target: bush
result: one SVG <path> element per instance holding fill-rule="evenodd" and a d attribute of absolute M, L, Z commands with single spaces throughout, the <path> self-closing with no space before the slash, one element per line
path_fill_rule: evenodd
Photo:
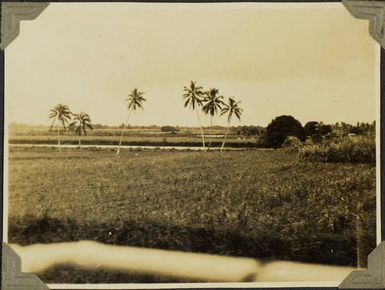
<path fill-rule="evenodd" d="M 304 128 L 304 132 L 306 137 L 311 137 L 313 142 L 316 143 L 322 142 L 323 136 L 327 135 L 332 133 L 332 126 L 323 124 L 322 122 L 310 121 L 305 124 Z"/>
<path fill-rule="evenodd" d="M 241 135 L 245 135 L 249 136 L 254 135 L 259 135 L 261 133 L 262 129 L 263 128 L 259 128 L 256 126 L 239 126 L 237 130 L 237 134 Z"/>
<path fill-rule="evenodd" d="M 301 141 L 305 141 L 305 137 L 304 130 L 300 122 L 291 116 L 287 116 L 283 115 L 276 118 L 270 123 L 266 129 L 266 132 L 264 140 L 264 145 L 267 147 L 279 148 L 283 143 L 288 136 L 295 136 L 301 140 Z"/>
<path fill-rule="evenodd" d="M 302 143 L 297 137 L 293 136 L 288 136 L 283 143 L 282 146 L 286 150 L 292 152 L 296 152 L 302 147 Z"/>
<path fill-rule="evenodd" d="M 356 140 L 348 139 L 343 140 L 342 142 L 336 143 L 313 145 L 306 146 L 300 149 L 299 154 L 299 158 L 306 161 L 316 162 L 339 163 L 367 163 L 375 165 L 376 159 L 376 147 L 375 140 L 371 138 L 361 138 Z"/>
<path fill-rule="evenodd" d="M 180 130 L 178 130 L 178 129 L 172 126 L 162 126 L 161 128 L 161 132 L 170 132 L 174 133 Z"/>
<path fill-rule="evenodd" d="M 305 141 L 305 144 L 308 145 L 314 145 L 314 143 L 311 137 L 307 137 Z"/>
<path fill-rule="evenodd" d="M 310 121 L 305 124 L 304 129 L 305 134 L 307 137 L 310 136 L 317 134 L 318 134 L 318 129 L 319 123 L 315 121 Z"/>

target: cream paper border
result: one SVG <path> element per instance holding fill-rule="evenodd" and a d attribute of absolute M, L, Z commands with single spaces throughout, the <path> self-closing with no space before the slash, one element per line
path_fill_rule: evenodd
<path fill-rule="evenodd" d="M 337 287 L 343 281 L 308 281 L 306 282 L 265 282 L 215 283 L 141 283 L 119 284 L 46 284 L 51 289 L 170 289 L 179 288 L 183 289 L 190 288 L 257 288 L 261 287 L 268 288 L 285 287 L 283 288 L 294 287 Z M 375 49 L 375 90 L 376 94 L 375 98 L 376 124 L 376 208 L 377 215 L 376 218 L 376 236 L 377 246 L 381 241 L 381 162 L 380 157 L 381 149 L 380 144 L 381 116 L 380 117 L 381 108 L 381 47 L 378 43 L 374 41 Z M 4 153 L 3 161 L 4 165 L 3 176 L 3 242 L 8 243 L 8 161 L 9 151 L 8 144 L 9 134 L 7 110 L 8 106 L 5 87 L 7 83 L 4 81 Z M 323 3 L 310 2 L 306 3 L 276 3 L 257 2 L 255 3 L 243 3 L 246 9 L 248 5 L 262 5 L 258 8 L 275 8 L 280 9 L 282 6 L 286 8 L 306 9 L 311 5 L 318 5 L 320 9 L 332 9 L 343 3 L 334 3 L 329 2 Z M 4 52 L 4 72 L 6 72 L 6 49 Z M 230 9 L 234 3 L 220 3 Z M 186 4 L 184 3 L 171 3 L 174 4 Z M 4 80 L 6 79 L 6 74 L 4 74 Z M 92 4 L 90 3 L 81 3 L 84 4 Z"/>
<path fill-rule="evenodd" d="M 337 287 L 342 281 L 324 281 L 322 282 L 255 282 L 233 283 L 229 282 L 227 283 L 155 283 L 151 284 L 147 283 L 137 284 L 131 283 L 133 284 L 46 284 L 51 289 L 120 289 L 172 289 L 179 288 L 183 289 L 200 288 L 198 289 L 205 288 L 279 288 L 302 287 Z"/>
<path fill-rule="evenodd" d="M 382 225 L 381 216 L 381 46 L 375 41 L 375 51 L 376 55 L 375 68 L 375 90 L 376 94 L 375 99 L 376 123 L 376 223 L 376 237 L 377 245 L 381 244 L 381 223 Z"/>
<path fill-rule="evenodd" d="M 4 113 L 3 111 L 4 118 L 3 133 L 4 131 L 3 140 L 3 220 L 3 242 L 8 243 L 8 195 L 9 197 L 8 188 L 8 160 L 9 152 L 8 139 L 9 135 L 8 132 L 9 128 L 7 108 L 8 106 L 6 94 L 6 80 L 5 82 L 6 76 L 6 51 L 4 51 L 4 109 Z"/>

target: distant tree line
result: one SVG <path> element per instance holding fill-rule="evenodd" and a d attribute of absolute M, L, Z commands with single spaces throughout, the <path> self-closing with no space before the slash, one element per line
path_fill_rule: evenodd
<path fill-rule="evenodd" d="M 256 126 L 250 125 L 252 126 L 238 126 L 236 129 L 236 131 L 238 135 L 244 135 L 248 136 L 259 135 L 263 134 L 266 132 L 266 128 L 260 126 Z"/>
<path fill-rule="evenodd" d="M 358 123 L 354 125 L 347 124 L 343 122 L 332 124 L 324 124 L 323 122 L 311 121 L 306 123 L 303 128 L 301 123 L 293 117 L 289 115 L 284 115 L 274 118 L 267 127 L 263 139 L 263 145 L 266 147 L 270 147 L 277 148 L 281 146 L 287 137 L 292 136 L 297 137 L 302 142 L 309 138 L 316 143 L 321 141 L 326 138 L 344 137 L 350 135 L 369 135 L 375 133 L 375 122 L 369 123 Z"/>

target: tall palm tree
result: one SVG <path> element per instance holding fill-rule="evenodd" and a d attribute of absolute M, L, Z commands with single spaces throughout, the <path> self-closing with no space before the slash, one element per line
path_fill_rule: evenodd
<path fill-rule="evenodd" d="M 50 110 L 49 117 L 49 119 L 52 119 L 53 121 L 51 125 L 51 130 L 57 121 L 63 125 L 64 131 L 66 130 L 66 126 L 71 119 L 71 114 L 69 107 L 66 105 L 59 104 L 54 107 L 54 108 Z M 60 153 L 61 151 L 60 130 L 60 129 L 59 125 L 57 129 L 58 139 L 58 146 Z"/>
<path fill-rule="evenodd" d="M 202 87 L 196 85 L 196 82 L 192 81 L 191 80 L 189 87 L 184 86 L 184 91 L 183 98 L 184 102 L 185 100 L 184 107 L 186 107 L 190 106 L 191 109 L 196 110 L 198 122 L 200 127 L 201 135 L 202 139 L 203 149 L 205 149 L 205 140 L 203 130 L 200 119 L 199 112 L 197 109 L 198 106 L 202 106 L 204 93 Z"/>
<path fill-rule="evenodd" d="M 86 132 L 87 128 L 93 130 L 93 128 L 91 124 L 91 120 L 88 114 L 83 112 L 81 112 L 77 114 L 72 115 L 74 116 L 73 122 L 69 125 L 69 127 L 74 129 L 75 133 L 79 136 L 79 147 L 81 150 L 81 138 L 82 134 L 86 135 Z"/>
<path fill-rule="evenodd" d="M 218 89 L 214 88 L 207 91 L 205 93 L 205 97 L 203 101 L 204 103 L 202 109 L 205 114 L 210 114 L 210 136 L 212 135 L 213 129 L 213 117 L 217 114 L 219 110 L 221 110 L 224 104 L 223 100 L 223 96 L 219 95 L 219 93 Z M 207 150 L 210 150 L 211 141 L 210 137 Z"/>
<path fill-rule="evenodd" d="M 146 100 L 143 96 L 144 94 L 145 93 L 136 88 L 134 88 L 130 93 L 127 98 L 126 101 L 128 104 L 128 113 L 126 121 L 123 126 L 123 128 L 118 147 L 116 154 L 119 155 L 123 136 L 130 117 L 132 112 L 134 112 L 139 108 L 143 109 L 143 104 Z"/>
<path fill-rule="evenodd" d="M 228 114 L 227 115 L 227 127 L 225 135 L 224 140 L 221 147 L 221 156 L 227 138 L 230 125 L 232 117 L 234 114 L 240 121 L 240 117 L 242 113 L 243 109 L 242 109 L 239 107 L 240 101 L 236 102 L 234 98 L 229 98 L 228 103 L 224 105 L 220 115 Z"/>

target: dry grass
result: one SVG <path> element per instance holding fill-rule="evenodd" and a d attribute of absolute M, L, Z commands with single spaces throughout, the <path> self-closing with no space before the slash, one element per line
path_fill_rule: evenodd
<path fill-rule="evenodd" d="M 338 164 L 298 162 L 296 154 L 282 151 L 258 151 L 224 152 L 222 159 L 219 152 L 149 152 L 123 151 L 119 159 L 110 151 L 85 151 L 67 150 L 60 154 L 55 150 L 16 148 L 10 154 L 9 178 L 10 242 L 24 244 L 81 240 L 95 240 L 106 243 L 245 256 L 260 258 L 277 258 L 313 262 L 350 265 L 355 265 L 355 217 L 358 213 L 363 222 L 364 256 L 371 250 L 375 242 L 375 167 L 363 164 Z"/>

